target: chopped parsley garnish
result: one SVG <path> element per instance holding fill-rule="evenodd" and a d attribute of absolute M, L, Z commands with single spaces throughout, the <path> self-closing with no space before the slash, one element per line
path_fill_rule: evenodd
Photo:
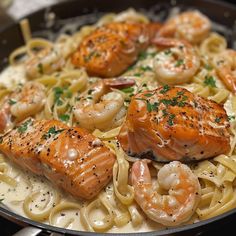
<path fill-rule="evenodd" d="M 205 85 L 212 87 L 216 87 L 216 82 L 213 76 L 206 76 L 204 82 Z"/>
<path fill-rule="evenodd" d="M 187 96 L 183 96 L 181 101 L 178 102 L 178 106 L 180 107 L 184 107 L 186 103 L 185 101 L 189 98 Z"/>
<path fill-rule="evenodd" d="M 161 99 L 160 102 L 167 106 L 170 105 L 174 106 L 177 105 L 177 97 L 172 98 L 174 99 Z"/>
<path fill-rule="evenodd" d="M 145 59 L 149 56 L 150 56 L 154 57 L 156 54 L 156 52 L 151 53 L 147 52 L 141 52 L 139 55 L 138 59 L 140 60 L 144 60 Z"/>
<path fill-rule="evenodd" d="M 17 128 L 17 129 L 19 133 L 24 133 L 28 128 L 28 126 L 32 124 L 32 120 L 30 119 L 26 121 Z"/>
<path fill-rule="evenodd" d="M 152 68 L 149 66 L 141 66 L 140 69 L 145 72 L 146 71 L 152 71 Z"/>
<path fill-rule="evenodd" d="M 141 60 L 143 60 L 147 58 L 148 54 L 147 52 L 141 52 L 139 55 L 138 59 Z"/>
<path fill-rule="evenodd" d="M 128 67 L 127 70 L 128 71 L 132 70 L 133 68 L 134 70 L 134 65 L 132 65 Z"/>
<path fill-rule="evenodd" d="M 63 129 L 56 130 L 56 127 L 54 126 L 50 128 L 47 133 L 42 136 L 43 139 L 46 139 L 51 138 L 51 137 L 56 135 L 59 134 L 65 130 Z"/>
<path fill-rule="evenodd" d="M 164 117 L 166 117 L 168 114 L 167 110 L 165 109 L 162 110 L 163 116 Z"/>
<path fill-rule="evenodd" d="M 228 115 L 228 121 L 235 120 L 235 116 L 234 115 L 230 115 L 229 117 Z"/>
<path fill-rule="evenodd" d="M 60 87 L 56 87 L 52 90 L 54 90 L 54 101 L 56 105 L 62 105 L 63 103 L 61 99 L 61 97 L 63 93 L 63 89 Z"/>
<path fill-rule="evenodd" d="M 205 63 L 204 68 L 209 71 L 213 69 L 213 67 L 211 65 L 207 64 L 206 65 Z"/>
<path fill-rule="evenodd" d="M 135 73 L 134 76 L 139 77 L 141 76 L 141 73 Z"/>
<path fill-rule="evenodd" d="M 181 91 L 177 92 L 177 95 L 183 95 L 184 93 L 184 91 Z"/>
<path fill-rule="evenodd" d="M 153 96 L 155 94 L 148 93 L 146 94 L 144 94 L 144 96 L 149 97 Z"/>
<path fill-rule="evenodd" d="M 180 59 L 176 61 L 175 66 L 176 67 L 178 67 L 184 64 L 184 60 L 182 59 Z"/>
<path fill-rule="evenodd" d="M 89 62 L 90 61 L 92 57 L 96 55 L 96 51 L 94 51 L 90 52 L 87 56 L 84 56 L 84 60 L 85 62 Z"/>
<path fill-rule="evenodd" d="M 9 99 L 8 103 L 10 104 L 8 105 L 13 105 L 17 103 L 17 101 L 12 99 Z"/>
<path fill-rule="evenodd" d="M 174 123 L 173 122 L 174 117 L 175 119 L 175 115 L 174 114 L 170 114 L 168 120 L 169 121 L 167 121 L 170 126 L 173 126 Z"/>
<path fill-rule="evenodd" d="M 216 117 L 215 120 L 216 123 L 219 123 L 221 121 L 221 117 Z"/>
<path fill-rule="evenodd" d="M 67 122 L 70 118 L 71 117 L 67 114 L 61 114 L 60 116 L 59 114 L 59 119 L 65 122 Z"/>
<path fill-rule="evenodd" d="M 152 104 L 148 101 L 146 101 L 147 103 L 147 108 L 148 112 L 156 111 L 158 107 L 158 103 L 156 102 Z"/>
<path fill-rule="evenodd" d="M 37 67 L 38 67 L 38 72 L 41 74 L 43 74 L 43 66 L 40 62 Z"/>
<path fill-rule="evenodd" d="M 160 93 L 164 94 L 168 91 L 169 91 L 170 88 L 169 85 L 164 85 L 162 91 L 161 89 Z"/>
<path fill-rule="evenodd" d="M 68 88 L 56 87 L 54 89 L 53 87 L 54 95 L 54 103 L 59 106 L 63 104 L 62 96 L 66 98 L 70 98 L 74 95 L 73 94 Z"/>
<path fill-rule="evenodd" d="M 121 89 L 120 90 L 125 93 L 130 93 L 134 92 L 134 88 L 133 87 L 130 87 Z"/>

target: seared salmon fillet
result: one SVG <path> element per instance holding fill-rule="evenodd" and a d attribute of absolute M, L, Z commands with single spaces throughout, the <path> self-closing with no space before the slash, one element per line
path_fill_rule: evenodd
<path fill-rule="evenodd" d="M 165 162 L 175 160 L 185 161 L 196 160 L 200 160 L 212 157 L 229 152 L 230 148 L 230 139 L 228 118 L 223 106 L 212 101 L 193 94 L 184 88 L 170 87 L 166 85 L 155 90 L 143 92 L 136 95 L 132 98 L 128 111 L 127 117 L 118 137 L 123 149 L 130 155 L 143 157 Z"/>
<path fill-rule="evenodd" d="M 49 180 L 76 197 L 90 199 L 97 195 L 101 189 L 105 187 L 112 177 L 112 168 L 115 161 L 115 156 L 99 139 L 95 137 L 86 130 L 81 128 L 71 128 L 59 121 L 53 120 L 45 120 L 37 121 L 30 118 L 25 121 L 11 131 L 2 136 L 0 140 L 0 151 L 21 166 L 37 174 L 46 176 Z"/>
<path fill-rule="evenodd" d="M 77 51 L 72 55 L 72 62 L 75 66 L 80 67 L 85 67 L 87 71 L 90 75 L 94 75 L 104 77 L 112 77 L 117 76 L 121 74 L 131 65 L 137 60 L 139 53 L 147 48 L 149 44 L 151 39 L 160 28 L 160 24 L 158 23 L 147 24 L 141 23 L 137 23 L 113 22 L 100 27 L 86 37 L 84 39 L 79 46 Z"/>

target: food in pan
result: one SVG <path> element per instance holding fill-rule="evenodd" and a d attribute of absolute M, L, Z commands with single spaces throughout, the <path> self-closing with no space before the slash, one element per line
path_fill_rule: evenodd
<path fill-rule="evenodd" d="M 227 48 L 226 39 L 220 34 L 213 32 L 210 19 L 197 10 L 179 13 L 170 17 L 164 22 L 153 22 L 145 15 L 131 9 L 117 14 L 104 15 L 96 24 L 83 27 L 72 35 L 61 35 L 54 43 L 45 39 L 31 37 L 27 21 L 22 23 L 22 31 L 26 44 L 9 54 L 10 65 L 0 74 L 0 196 L 2 203 L 12 210 L 33 220 L 60 227 L 91 232 L 143 232 L 190 224 L 219 215 L 234 208 L 236 204 L 236 191 L 235 187 L 236 175 L 236 123 L 235 119 L 236 105 L 235 68 L 236 54 L 234 50 Z"/>

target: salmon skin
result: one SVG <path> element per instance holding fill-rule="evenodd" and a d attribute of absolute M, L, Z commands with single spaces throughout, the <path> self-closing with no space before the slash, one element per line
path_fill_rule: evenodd
<path fill-rule="evenodd" d="M 229 123 L 227 115 L 222 105 L 212 101 L 193 94 L 184 88 L 173 87 L 165 86 L 152 91 L 147 91 L 139 93 L 132 98 L 128 111 L 126 120 L 122 127 L 118 137 L 122 147 L 129 155 L 144 158 L 148 158 L 156 161 L 165 162 L 176 160 L 184 162 L 209 158 L 222 154 L 228 153 L 230 149 L 230 142 Z"/>
<path fill-rule="evenodd" d="M 59 121 L 53 120 L 43 120 L 37 121 L 33 119 L 29 118 L 12 130 L 4 135 L 0 139 L 0 151 L 5 155 L 24 168 L 31 171 L 36 174 L 46 176 L 52 182 L 74 196 L 85 199 L 90 199 L 97 195 L 108 183 L 112 176 L 112 170 L 115 160 L 115 156 L 99 139 L 95 137 L 86 130 L 81 128 L 71 128 Z"/>
<path fill-rule="evenodd" d="M 72 63 L 77 67 L 85 67 L 88 73 L 91 75 L 103 77 L 113 77 L 117 76 L 121 74 L 130 66 L 137 60 L 139 53 L 143 51 L 147 48 L 150 43 L 152 37 L 155 37 L 158 31 L 161 26 L 159 23 L 153 23 L 147 24 L 141 23 L 113 22 L 100 27 L 86 37 L 84 39 L 79 46 L 77 51 L 72 55 Z"/>

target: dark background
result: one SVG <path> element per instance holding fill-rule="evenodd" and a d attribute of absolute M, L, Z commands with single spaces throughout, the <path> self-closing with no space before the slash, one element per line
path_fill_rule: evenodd
<path fill-rule="evenodd" d="M 199 234 L 198 232 L 197 236 L 208 236 L 227 235 L 236 235 L 236 225 L 235 227 L 236 221 L 236 215 L 235 215 L 231 217 L 230 217 L 228 221 L 224 222 L 220 222 L 217 226 L 214 226 L 214 228 L 201 233 Z M 11 236 L 15 233 L 21 229 L 21 227 L 4 219 L 5 218 L 0 218 L 0 236 Z M 235 4 L 236 4 L 236 0 L 226 0 L 224 1 L 229 2 Z M 184 235 L 187 236 L 194 236 L 194 234 L 187 234 L 189 235 Z M 235 15 L 235 19 L 236 21 L 236 17 Z M 218 0 L 214 0 L 216 1 Z"/>

